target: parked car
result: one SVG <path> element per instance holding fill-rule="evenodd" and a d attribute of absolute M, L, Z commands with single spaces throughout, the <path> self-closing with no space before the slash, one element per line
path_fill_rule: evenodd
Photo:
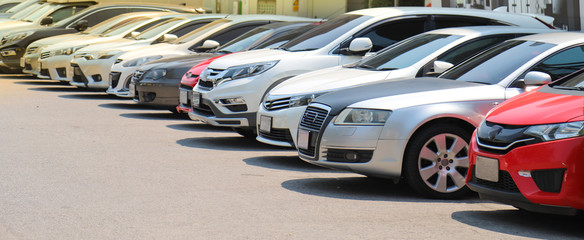
<path fill-rule="evenodd" d="M 109 20 L 101 23 L 82 32 L 73 34 L 67 34 L 45 38 L 33 42 L 28 46 L 25 54 L 22 58 L 21 65 L 23 72 L 33 74 L 40 78 L 49 78 L 54 80 L 65 81 L 72 78 L 71 74 L 72 72 L 70 63 L 75 52 L 85 47 L 129 36 L 136 35 L 145 30 L 157 24 L 172 18 L 183 15 L 172 12 L 135 12 L 120 15 Z"/>
<path fill-rule="evenodd" d="M 468 153 L 471 134 L 489 110 L 503 101 L 529 89 L 566 75 L 584 67 L 584 33 L 560 32 L 526 36 L 507 41 L 470 59 L 446 72 L 438 78 L 423 78 L 376 83 L 332 92 L 321 96 L 312 101 L 304 113 L 297 132 L 298 151 L 300 158 L 310 163 L 326 167 L 351 171 L 370 176 L 399 180 L 404 179 L 418 194 L 435 198 L 458 198 L 468 191 L 465 181 L 469 165 Z M 547 78 L 536 77 L 545 74 Z"/>
<path fill-rule="evenodd" d="M 112 17 L 125 13 L 133 12 L 154 11 L 170 11 L 182 13 L 197 13 L 194 9 L 178 6 L 173 6 L 141 3 L 139 4 L 106 4 L 93 6 L 81 12 L 77 13 L 81 7 L 72 5 L 59 11 L 64 13 L 57 12 L 48 18 L 44 18 L 45 20 L 42 25 L 48 25 L 56 23 L 49 27 L 39 27 L 18 31 L 11 32 L 2 39 L 2 44 L 0 47 L 0 57 L 5 67 L 11 70 L 21 71 L 20 60 L 29 44 L 42 38 L 82 31 Z M 36 11 L 42 11 L 42 8 Z M 60 21 L 61 17 L 65 19 Z"/>
<path fill-rule="evenodd" d="M 207 68 L 210 63 L 215 60 L 222 57 L 226 56 L 228 55 L 220 55 L 203 61 L 195 65 L 186 72 L 181 79 L 179 87 L 179 104 L 176 108 L 178 113 L 184 113 L 188 114 L 192 109 L 191 105 L 192 97 L 192 91 L 198 82 L 199 77 L 203 70 Z"/>
<path fill-rule="evenodd" d="M 105 90 L 109 86 L 109 82 L 118 81 L 110 76 L 111 68 L 118 59 L 119 56 L 128 51 L 145 46 L 173 40 L 178 37 L 183 36 L 208 24 L 220 18 L 224 17 L 224 15 L 189 15 L 180 16 L 158 24 L 150 28 L 135 36 L 131 35 L 124 38 L 98 44 L 94 44 L 81 49 L 74 53 L 70 62 L 72 73 L 67 75 L 67 79 L 72 85 L 82 87 L 91 87 Z"/>
<path fill-rule="evenodd" d="M 340 89 L 383 80 L 398 80 L 431 75 L 436 75 L 484 50 L 504 41 L 520 36 L 553 31 L 549 29 L 525 28 L 502 26 L 477 26 L 473 27 L 449 28 L 436 30 L 420 34 L 393 45 L 375 55 L 362 60 L 357 63 L 348 65 L 323 69 L 302 74 L 287 80 L 277 86 L 268 93 L 258 111 L 257 118 L 257 140 L 264 143 L 280 146 L 294 147 L 296 143 L 296 135 L 290 134 L 297 132 L 298 124 L 307 105 L 315 98 L 323 94 Z"/>
<path fill-rule="evenodd" d="M 130 81 L 132 75 L 139 66 L 147 62 L 164 58 L 187 55 L 196 52 L 206 52 L 216 48 L 251 30 L 256 27 L 276 22 L 288 21 L 289 22 L 301 22 L 320 21 L 318 20 L 301 17 L 297 17 L 274 15 L 233 15 L 216 21 L 212 23 L 173 41 L 152 46 L 148 46 L 125 53 L 118 57 L 119 62 L 113 65 L 111 69 L 111 74 L 122 81 Z M 133 97 L 134 93 L 130 90 L 128 97 Z M 96 87 L 104 87 L 101 85 Z"/>
<path fill-rule="evenodd" d="M 576 73 L 538 89 L 518 96 L 502 103 L 490 112 L 479 126 L 471 139 L 469 156 L 470 164 L 467 179 L 470 189 L 478 192 L 481 199 L 488 199 L 507 204 L 530 211 L 558 214 L 574 215 L 584 210 L 584 122 L 584 70 Z M 535 72 L 537 78 L 543 79 L 550 78 L 546 73 Z"/>
<path fill-rule="evenodd" d="M 4 13 L 0 13 L 0 22 L 4 23 L 5 22 L 20 20 L 34 12 L 45 4 L 47 4 L 47 2 L 43 0 L 27 0 L 15 6 Z"/>
<path fill-rule="evenodd" d="M 6 13 L 11 9 L 17 5 L 18 5 L 23 1 L 21 0 L 3 0 L 1 1 L 0 2 L 0 13 Z"/>
<path fill-rule="evenodd" d="M 130 84 L 129 89 L 135 89 L 134 100 L 139 103 L 153 105 L 168 109 L 174 112 L 177 112 L 176 108 L 179 103 L 179 87 L 180 81 L 184 74 L 192 67 L 205 60 L 217 56 L 242 51 L 267 47 L 277 47 L 285 42 L 316 26 L 308 22 L 278 22 L 257 27 L 227 43 L 218 49 L 208 53 L 201 53 L 169 58 L 165 58 L 145 64 L 139 67 L 134 74 Z M 183 102 L 188 102 L 187 92 L 181 94 Z"/>
<path fill-rule="evenodd" d="M 231 127 L 243 135 L 252 136 L 256 134 L 256 116 L 260 103 L 267 92 L 280 83 L 294 76 L 311 71 L 355 62 L 368 52 L 376 52 L 392 44 L 417 34 L 439 28 L 481 25 L 516 25 L 526 27 L 548 28 L 545 24 L 529 16 L 479 10 L 464 9 L 411 7 L 407 8 L 376 8 L 359 10 L 344 14 L 331 20 L 287 43 L 278 49 L 257 50 L 233 54 L 212 62 L 202 74 L 192 96 L 201 100 L 188 115 L 193 119 L 217 126 Z"/>

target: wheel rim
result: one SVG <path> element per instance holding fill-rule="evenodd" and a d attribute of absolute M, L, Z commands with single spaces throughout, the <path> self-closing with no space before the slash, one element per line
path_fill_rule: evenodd
<path fill-rule="evenodd" d="M 461 137 L 453 134 L 443 133 L 435 136 L 428 140 L 423 146 L 419 154 L 418 161 L 418 171 L 423 182 L 434 191 L 442 193 L 451 193 L 465 187 L 465 180 L 469 165 L 468 154 L 468 143 Z"/>

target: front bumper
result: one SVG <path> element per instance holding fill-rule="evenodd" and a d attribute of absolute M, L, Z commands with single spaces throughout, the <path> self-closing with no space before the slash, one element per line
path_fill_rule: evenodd
<path fill-rule="evenodd" d="M 94 88 L 99 89 L 107 89 L 109 86 L 109 74 L 117 58 L 113 57 L 108 59 L 100 59 L 88 60 L 84 58 L 76 58 L 71 61 L 71 69 L 70 74 L 72 77 L 70 84 L 75 86 L 82 87 Z"/>
<path fill-rule="evenodd" d="M 24 48 L 17 46 L 11 45 L 13 46 L 8 46 L 1 49 L 0 50 L 0 67 L 1 67 L 3 71 L 20 71 L 22 70 L 21 63 L 21 58 L 24 56 L 25 52 L 25 48 Z"/>
<path fill-rule="evenodd" d="M 225 114 L 217 108 L 217 106 L 212 101 L 205 97 L 205 93 L 193 91 L 191 95 L 191 103 L 192 111 L 188 113 L 189 117 L 193 120 L 201 121 L 214 126 L 230 127 L 239 128 L 246 128 L 255 129 L 255 118 L 256 113 Z M 199 98 L 200 104 L 201 105 L 195 106 L 192 105 L 194 98 Z M 250 121 L 252 118 L 254 121 Z"/>
<path fill-rule="evenodd" d="M 54 56 L 47 58 L 39 60 L 39 64 L 41 76 L 47 77 L 55 80 L 71 82 L 72 81 L 72 77 L 71 73 L 73 72 L 71 65 L 71 61 L 72 57 L 71 55 L 57 55 L 59 56 Z"/>
<path fill-rule="evenodd" d="M 41 69 L 39 60 L 40 58 L 40 53 L 36 52 L 38 53 L 26 54 L 21 58 L 20 68 L 21 66 L 23 73 L 31 74 L 41 78 L 46 78 L 43 76 L 41 76 Z"/>
<path fill-rule="evenodd" d="M 303 106 L 281 109 L 273 111 L 268 111 L 263 105 L 258 109 L 257 120 L 257 125 L 258 135 L 257 140 L 264 143 L 278 146 L 289 147 L 295 147 L 297 143 L 297 135 L 298 125 L 307 106 Z M 264 122 L 269 121 L 270 125 L 268 126 L 261 126 L 262 122 Z"/>
<path fill-rule="evenodd" d="M 408 140 L 404 139 L 384 140 L 379 138 L 384 126 L 339 126 L 329 122 L 321 134 L 317 132 L 311 133 L 315 136 L 313 141 L 315 154 L 312 156 L 305 150 L 299 148 L 299 155 L 301 159 L 309 163 L 325 167 L 336 169 L 346 170 L 365 175 L 383 178 L 395 179 L 399 179 L 401 175 L 403 153 L 406 147 Z M 351 155 L 356 157 L 356 159 L 350 158 Z"/>
<path fill-rule="evenodd" d="M 482 198 L 488 199 L 512 205 L 523 209 L 540 212 L 573 215 L 579 210 L 584 210 L 584 164 L 581 159 L 584 154 L 584 137 L 573 138 L 534 144 L 516 148 L 505 154 L 492 152 L 479 148 L 473 135 L 473 141 L 471 142 L 470 165 L 467 183 L 470 189 L 479 193 Z M 477 157 L 487 158 L 498 163 L 498 181 L 481 179 L 476 176 Z"/>
<path fill-rule="evenodd" d="M 135 92 L 134 101 L 147 104 L 155 105 L 166 108 L 173 109 L 178 105 L 179 101 L 179 93 L 178 86 L 180 82 L 180 79 L 164 79 L 159 81 L 142 80 L 135 84 Z"/>

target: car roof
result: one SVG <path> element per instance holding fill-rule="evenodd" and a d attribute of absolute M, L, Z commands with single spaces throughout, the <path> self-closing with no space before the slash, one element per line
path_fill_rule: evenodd
<path fill-rule="evenodd" d="M 561 30 L 557 30 L 541 28 L 530 28 L 511 26 L 469 26 L 467 27 L 462 27 L 444 28 L 430 31 L 425 33 L 430 34 L 440 34 L 463 35 L 473 35 L 480 36 L 496 34 L 501 34 L 532 33 L 543 33 L 558 32 L 562 32 Z"/>
<path fill-rule="evenodd" d="M 350 12 L 346 14 L 356 14 L 374 17 L 375 18 L 387 18 L 407 15 L 426 14 L 452 15 L 487 18 L 510 24 L 526 26 L 533 25 L 533 27 L 541 27 L 545 24 L 533 16 L 503 12 L 498 12 L 486 10 L 473 9 L 451 8 L 425 7 L 381 7 L 377 8 L 363 9 Z"/>
<path fill-rule="evenodd" d="M 544 33 L 526 36 L 520 37 L 514 40 L 519 40 L 532 41 L 549 43 L 563 46 L 567 46 L 575 44 L 584 42 L 584 33 L 578 32 L 555 32 L 551 33 Z"/>
<path fill-rule="evenodd" d="M 231 20 L 235 22 L 237 22 L 241 21 L 241 22 L 257 20 L 279 21 L 321 21 L 321 19 L 314 19 L 303 17 L 288 16 L 280 15 L 255 14 L 248 14 L 244 15 L 230 15 L 224 18 Z"/>

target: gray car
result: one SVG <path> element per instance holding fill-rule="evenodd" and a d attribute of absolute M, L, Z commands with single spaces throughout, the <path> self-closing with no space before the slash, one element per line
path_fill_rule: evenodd
<path fill-rule="evenodd" d="M 299 156 L 307 162 L 326 167 L 351 171 L 370 176 L 394 179 L 396 182 L 403 179 L 417 192 L 427 197 L 440 198 L 457 198 L 466 193 L 465 179 L 469 164 L 468 157 L 468 145 L 472 132 L 490 109 L 507 99 L 536 86 L 547 83 L 584 67 L 584 33 L 562 32 L 527 36 L 507 41 L 470 59 L 436 78 L 423 78 L 372 84 L 338 91 L 323 95 L 313 101 L 304 113 L 297 132 Z"/>

